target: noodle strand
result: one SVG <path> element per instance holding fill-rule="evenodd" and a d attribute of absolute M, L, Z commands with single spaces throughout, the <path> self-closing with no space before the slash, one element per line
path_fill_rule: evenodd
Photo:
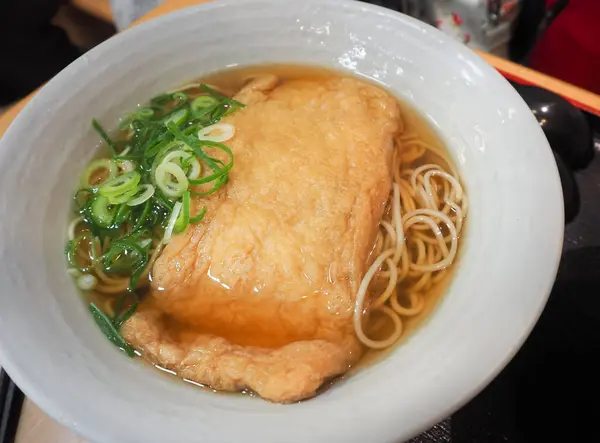
<path fill-rule="evenodd" d="M 357 338 L 368 348 L 383 349 L 396 343 L 404 332 L 403 317 L 413 317 L 422 313 L 426 305 L 425 293 L 444 278 L 447 269 L 456 259 L 459 237 L 463 227 L 468 203 L 454 166 L 447 161 L 439 149 L 422 141 L 417 133 L 405 133 L 395 139 L 396 148 L 392 157 L 393 173 L 393 184 L 388 215 L 381 222 L 374 250 L 375 258 L 362 279 L 357 292 L 353 316 L 353 323 Z M 367 336 L 362 322 L 375 311 L 384 314 L 382 320 L 389 317 L 394 331 L 385 339 L 375 339 Z M 426 162 L 421 162 L 427 155 L 433 155 L 440 163 Z M 400 294 L 406 294 L 409 304 L 405 307 L 400 301 Z M 379 295 L 371 285 L 376 279 L 378 288 L 385 288 Z M 380 320 L 375 327 L 370 328 L 372 334 L 382 327 Z M 448 166 L 448 171 L 441 167 L 444 163 Z M 404 122 L 401 126 L 403 132 Z"/>

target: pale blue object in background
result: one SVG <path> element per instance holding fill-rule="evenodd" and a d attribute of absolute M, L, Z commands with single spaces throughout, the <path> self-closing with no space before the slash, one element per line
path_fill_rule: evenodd
<path fill-rule="evenodd" d="M 165 0 L 110 0 L 110 3 L 116 28 L 120 31 L 164 1 Z"/>
<path fill-rule="evenodd" d="M 519 0 L 443 0 L 367 0 L 367 2 L 402 10 L 415 17 L 438 27 L 439 29 L 471 47 L 504 56 L 506 46 L 510 37 L 510 26 L 517 16 Z M 110 0 L 116 26 L 119 31 L 123 29 L 165 0 Z M 501 10 L 508 6 L 512 6 L 509 13 L 501 13 L 494 24 L 487 7 L 493 3 L 498 3 Z M 291 1 L 303 1 L 301 0 L 287 0 Z"/>

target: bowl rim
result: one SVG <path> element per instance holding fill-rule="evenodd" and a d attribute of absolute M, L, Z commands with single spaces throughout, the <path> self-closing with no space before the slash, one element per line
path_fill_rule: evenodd
<path fill-rule="evenodd" d="M 45 85 L 38 92 L 13 121 L 0 141 L 0 152 L 8 149 L 7 142 L 29 118 L 32 110 L 47 97 L 59 90 L 64 78 L 77 71 L 86 64 L 88 57 L 101 57 L 104 53 L 111 52 L 123 42 L 127 43 L 137 35 L 188 15 L 219 8 L 234 6 L 240 2 L 252 3 L 257 0 L 221 0 L 187 7 L 137 25 L 118 34 L 94 48 L 61 71 Z M 512 348 L 507 350 L 494 368 L 487 371 L 487 375 L 477 383 L 470 384 L 468 389 L 463 389 L 459 402 L 449 403 L 436 414 L 432 414 L 427 425 L 423 425 L 417 432 L 424 431 L 429 426 L 438 422 L 465 404 L 490 383 L 516 354 L 535 325 L 544 308 L 554 282 L 553 280 L 546 282 L 541 293 L 546 294 L 539 297 L 534 315 L 530 319 L 527 326 L 515 335 Z M 26 378 L 19 366 L 10 359 L 10 354 L 0 340 L 0 362 L 23 392 L 56 421 L 70 428 L 86 438 L 94 438 L 94 429 L 83 427 L 74 428 L 72 423 L 77 423 L 76 417 L 68 411 L 61 411 L 57 400 L 46 396 L 41 382 Z M 389 18 L 393 18 L 421 29 L 436 29 L 426 24 L 385 7 L 349 0 L 310 0 L 322 4 L 337 3 L 358 12 L 367 10 Z M 489 76 L 505 79 L 482 59 L 447 36 L 443 35 L 439 37 L 449 44 L 452 49 L 460 53 Z M 557 272 L 562 251 L 564 230 L 556 233 L 557 245 L 554 261 L 554 268 L 550 270 L 554 276 Z M 556 209 L 564 227 L 564 214 L 561 200 Z M 560 178 L 556 169 L 554 180 L 560 189 Z M 260 0 L 262 2 L 283 3 L 287 0 Z M 549 150 L 548 157 L 553 154 Z"/>

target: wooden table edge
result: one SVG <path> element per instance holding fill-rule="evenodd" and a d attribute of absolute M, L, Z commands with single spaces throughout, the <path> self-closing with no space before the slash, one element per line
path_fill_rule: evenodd
<path fill-rule="evenodd" d="M 109 0 L 70 0 L 70 4 L 80 10 L 85 12 L 90 15 L 111 24 L 114 22 L 111 8 Z"/>

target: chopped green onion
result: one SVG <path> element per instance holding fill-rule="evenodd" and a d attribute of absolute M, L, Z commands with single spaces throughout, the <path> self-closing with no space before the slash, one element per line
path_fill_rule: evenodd
<path fill-rule="evenodd" d="M 172 99 L 172 93 L 164 93 L 154 97 L 150 100 L 151 105 L 158 106 L 163 106 L 169 103 Z"/>
<path fill-rule="evenodd" d="M 174 142 L 163 140 L 153 145 L 144 152 L 144 157 L 147 158 L 153 158 L 153 159 L 158 156 L 156 155 L 162 152 L 163 152 L 166 147 L 173 143 Z M 181 143 L 177 142 L 179 146 Z"/>
<path fill-rule="evenodd" d="M 192 111 L 198 111 L 206 108 L 211 107 L 219 103 L 219 101 L 215 98 L 211 96 L 201 96 L 197 98 L 191 103 L 191 107 Z"/>
<path fill-rule="evenodd" d="M 139 265 L 134 271 L 131 275 L 129 285 L 127 289 L 129 292 L 133 292 L 137 287 L 139 280 L 139 279 L 145 270 L 146 264 L 145 262 L 143 265 Z"/>
<path fill-rule="evenodd" d="M 112 161 L 108 159 L 98 159 L 91 162 L 82 175 L 81 180 L 81 187 L 85 188 L 98 185 L 100 183 L 90 183 L 90 179 L 94 177 L 96 173 L 108 171 L 105 178 L 103 176 L 103 181 L 109 180 L 113 178 L 117 175 L 118 171 L 116 164 Z"/>
<path fill-rule="evenodd" d="M 218 100 L 224 102 L 230 106 L 235 107 L 244 108 L 245 106 L 244 104 L 236 100 L 229 98 L 215 90 L 211 88 L 205 84 L 200 84 L 201 88 L 206 92 Z"/>
<path fill-rule="evenodd" d="M 153 195 L 155 191 L 155 187 L 149 184 L 139 185 L 137 193 L 127 202 L 127 205 L 132 206 L 136 206 L 141 204 L 145 202 L 150 199 Z"/>
<path fill-rule="evenodd" d="M 177 220 L 182 207 L 182 202 L 177 202 L 174 206 L 166 228 L 162 242 L 164 244 L 168 244 L 171 238 L 174 227 Z"/>
<path fill-rule="evenodd" d="M 129 357 L 133 357 L 135 354 L 133 349 L 123 338 L 113 323 L 94 303 L 90 303 L 89 308 L 92 315 L 96 323 L 107 338 L 115 345 L 125 352 Z"/>
<path fill-rule="evenodd" d="M 125 205 L 120 205 L 117 210 L 115 217 L 112 224 L 118 226 L 119 226 L 128 219 L 131 213 L 131 209 L 129 206 Z"/>
<path fill-rule="evenodd" d="M 151 177 L 150 177 L 154 184 L 156 184 L 154 179 L 156 168 L 162 163 L 164 159 L 170 152 L 182 150 L 184 152 L 189 150 L 191 156 L 192 152 L 192 148 L 181 142 L 182 141 L 171 141 L 166 144 L 162 144 L 162 147 L 155 154 L 151 169 Z"/>
<path fill-rule="evenodd" d="M 165 155 L 162 161 L 164 163 L 172 162 L 183 168 L 184 164 L 188 162 L 190 169 L 187 175 L 188 179 L 196 179 L 201 173 L 201 166 L 198 160 L 191 151 L 184 151 L 178 150 L 176 151 L 172 151 Z"/>
<path fill-rule="evenodd" d="M 93 127 L 98 133 L 108 146 L 111 151 L 112 156 L 115 156 L 117 152 L 117 146 L 115 142 L 111 139 L 98 122 L 97 120 L 93 119 L 92 121 L 92 125 Z"/>
<path fill-rule="evenodd" d="M 138 189 L 137 187 L 132 189 L 131 189 L 124 192 L 122 194 L 114 195 L 109 196 L 108 199 L 111 204 L 119 205 L 123 204 L 127 202 L 134 196 L 137 194 Z"/>
<path fill-rule="evenodd" d="M 121 326 L 134 314 L 137 309 L 139 305 L 139 299 L 137 295 L 133 292 L 129 293 L 134 297 L 134 301 L 130 307 L 126 312 L 121 315 L 122 306 L 125 298 L 129 294 L 125 294 L 119 301 L 120 303 L 120 307 L 117 311 L 116 309 L 113 323 L 116 329 L 120 329 Z"/>
<path fill-rule="evenodd" d="M 136 120 L 147 120 L 151 119 L 154 115 L 154 110 L 151 108 L 139 108 L 139 109 L 131 113 L 123 118 L 122 119 L 119 124 L 119 129 L 124 130 L 133 125 Z M 122 152 L 121 155 L 125 155 Z"/>
<path fill-rule="evenodd" d="M 133 291 L 137 286 L 139 278 L 144 270 L 149 260 L 148 251 L 141 247 L 134 241 L 124 239 L 120 239 L 112 242 L 108 251 L 103 255 L 103 263 L 104 271 L 108 273 L 127 273 L 131 274 L 128 290 Z"/>
<path fill-rule="evenodd" d="M 89 207 L 89 215 L 94 223 L 98 226 L 102 228 L 108 228 L 112 225 L 115 218 L 116 212 L 116 207 L 110 204 L 110 203 L 106 197 L 99 195 L 93 198 L 91 205 Z"/>
<path fill-rule="evenodd" d="M 84 291 L 88 291 L 94 289 L 98 283 L 97 279 L 94 275 L 88 274 L 81 274 L 77 279 L 77 284 L 78 288 Z"/>
<path fill-rule="evenodd" d="M 204 217 L 207 211 L 207 207 L 203 207 L 198 214 L 194 217 L 190 218 L 190 224 L 195 224 L 201 221 Z"/>
<path fill-rule="evenodd" d="M 223 142 L 228 140 L 234 137 L 235 133 L 235 128 L 231 124 L 223 123 L 217 123 L 212 125 L 205 127 L 199 130 L 198 135 L 198 139 L 202 141 Z"/>
<path fill-rule="evenodd" d="M 168 210 L 168 212 L 172 211 L 173 207 L 173 202 L 170 200 L 160 192 L 155 192 L 154 198 L 159 205 Z"/>
<path fill-rule="evenodd" d="M 176 139 L 190 146 L 194 153 L 205 162 L 214 173 L 203 178 L 189 181 L 191 185 L 197 185 L 213 181 L 222 176 L 227 174 L 232 169 L 234 164 L 232 151 L 225 145 L 221 143 L 209 141 L 200 141 L 196 138 L 192 136 L 186 136 L 176 125 L 170 124 L 168 126 L 169 131 L 174 135 Z M 217 161 L 206 154 L 202 148 L 203 145 L 217 148 L 222 150 L 230 156 L 230 162 L 220 168 Z"/>
<path fill-rule="evenodd" d="M 202 168 L 200 162 L 194 157 L 192 157 L 189 165 L 190 167 L 189 171 L 187 174 L 188 179 L 193 180 L 198 179 L 202 172 Z"/>
<path fill-rule="evenodd" d="M 141 248 L 145 248 L 152 244 L 152 239 L 148 239 L 150 238 L 146 239 L 145 239 L 138 242 L 138 244 Z"/>
<path fill-rule="evenodd" d="M 146 222 L 150 213 L 151 207 L 151 200 L 147 200 L 142 211 L 142 212 L 139 217 L 138 217 L 132 230 L 135 232 L 142 228 Z"/>
<path fill-rule="evenodd" d="M 119 153 L 117 157 L 124 157 L 128 154 L 131 149 L 131 146 L 126 146 L 126 148 L 120 153 Z"/>
<path fill-rule="evenodd" d="M 207 196 L 212 194 L 216 192 L 228 183 L 229 176 L 227 174 L 219 177 L 214 180 L 214 184 L 212 188 L 210 190 L 203 192 L 199 192 L 193 191 L 193 195 L 201 197 Z"/>
<path fill-rule="evenodd" d="M 87 206 L 90 199 L 94 194 L 94 190 L 91 188 L 82 188 L 77 190 L 74 196 L 74 202 L 76 210 L 80 213 L 85 210 Z"/>
<path fill-rule="evenodd" d="M 161 163 L 168 163 L 170 162 L 177 163 L 177 165 L 181 166 L 181 161 L 172 161 L 175 160 L 186 159 L 190 157 L 194 157 L 193 156 L 191 149 L 188 151 L 179 150 L 168 152 L 166 154 L 162 159 Z"/>
<path fill-rule="evenodd" d="M 154 116 L 154 110 L 150 108 L 140 108 L 133 114 L 137 117 L 144 119 L 148 119 Z"/>
<path fill-rule="evenodd" d="M 194 156 L 191 151 L 192 150 L 187 151 L 181 150 L 175 150 L 167 153 L 164 156 L 161 163 L 165 163 L 174 162 L 180 166 L 182 165 L 181 161 L 176 160 L 186 159 Z"/>
<path fill-rule="evenodd" d="M 136 167 L 135 163 L 129 160 L 117 160 L 118 168 L 124 173 L 133 171 L 137 168 Z"/>
<path fill-rule="evenodd" d="M 101 185 L 98 190 L 99 195 L 107 197 L 111 204 L 117 204 L 124 203 L 137 192 L 138 184 L 141 179 L 140 173 L 136 171 L 131 171 L 114 178 Z"/>
<path fill-rule="evenodd" d="M 182 197 L 182 207 L 178 217 L 174 226 L 174 231 L 178 233 L 183 232 L 189 223 L 190 215 L 190 191 L 185 191 Z"/>
<path fill-rule="evenodd" d="M 93 251 L 94 246 L 94 237 L 89 233 L 83 233 L 68 242 L 66 252 L 67 260 L 71 267 L 83 273 L 88 272 L 91 268 L 91 266 L 80 266 L 77 261 L 77 249 L 80 243 L 84 240 L 88 242 L 88 250 Z M 93 265 L 93 259 L 94 257 L 93 252 L 91 252 L 90 257 L 91 263 L 89 264 Z"/>
<path fill-rule="evenodd" d="M 98 191 L 100 195 L 107 196 L 116 194 L 120 194 L 135 187 L 139 182 L 142 176 L 136 171 L 130 171 L 106 182 L 100 187 Z"/>
<path fill-rule="evenodd" d="M 169 116 L 164 122 L 165 126 L 172 122 L 179 126 L 180 125 L 185 122 L 189 114 L 189 112 L 187 108 L 183 108 Z"/>
<path fill-rule="evenodd" d="M 175 92 L 174 92 L 172 96 L 174 100 L 175 99 L 181 101 L 186 101 L 189 99 L 188 95 L 183 92 L 179 91 Z"/>
<path fill-rule="evenodd" d="M 178 197 L 182 196 L 189 186 L 189 182 L 181 167 L 174 163 L 162 163 L 156 168 L 155 177 L 155 183 L 166 196 L 171 197 Z"/>
<path fill-rule="evenodd" d="M 82 274 L 81 273 L 78 269 L 74 268 L 68 268 L 67 271 L 68 274 L 73 277 L 78 277 Z"/>

